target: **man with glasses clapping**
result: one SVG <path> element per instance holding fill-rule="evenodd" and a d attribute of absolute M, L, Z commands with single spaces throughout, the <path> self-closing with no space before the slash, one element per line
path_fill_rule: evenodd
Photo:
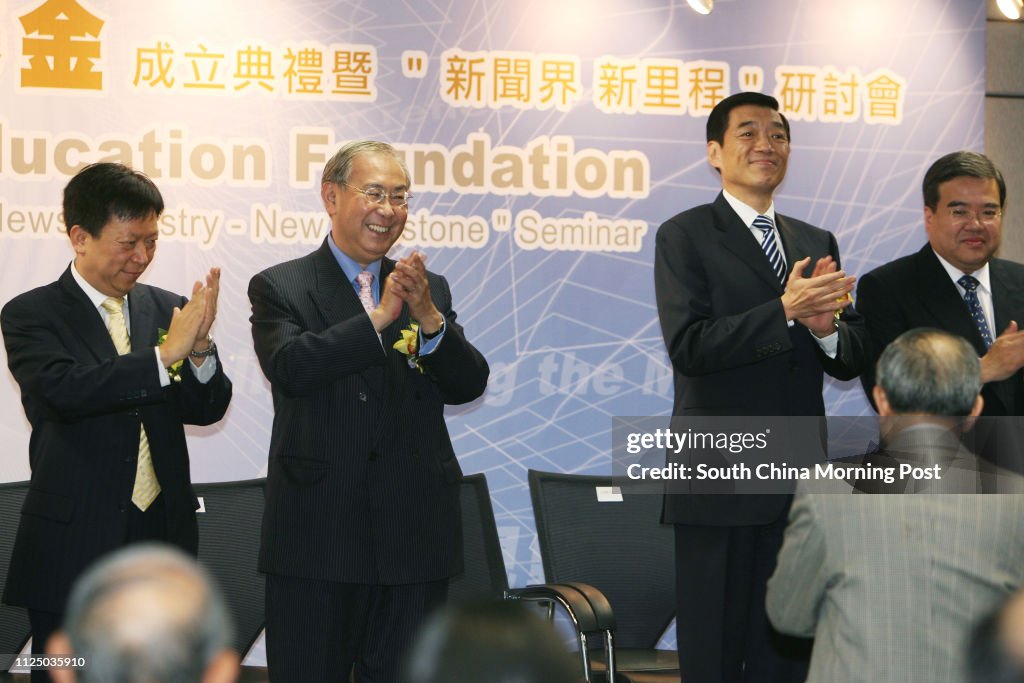
<path fill-rule="evenodd" d="M 983 416 L 1024 415 L 1024 330 L 1024 265 L 993 257 L 999 247 L 1006 190 L 1003 176 L 990 160 L 980 153 L 960 151 L 941 156 L 926 172 L 923 183 L 925 229 L 929 243 L 915 253 L 893 261 L 862 276 L 858 288 L 857 309 L 863 316 L 870 334 L 875 356 L 900 334 L 915 327 L 935 327 L 968 339 L 981 358 L 984 406 Z M 870 398 L 874 383 L 874 363 L 860 378 Z"/>
<path fill-rule="evenodd" d="M 396 150 L 382 142 L 364 141 L 345 144 L 327 164 L 322 175 L 321 200 L 331 220 L 331 231 L 318 251 L 260 272 L 249 283 L 255 351 L 273 392 L 275 414 L 270 448 L 259 569 L 266 574 L 267 660 L 271 682 L 347 680 L 354 664 L 354 681 L 397 681 L 399 661 L 426 613 L 446 598 L 448 579 L 462 569 L 459 485 L 461 474 L 444 421 L 444 405 L 466 403 L 482 395 L 488 379 L 488 365 L 457 324 L 447 280 L 427 270 L 419 252 L 395 261 L 385 256 L 404 230 L 410 197 L 410 173 Z"/>

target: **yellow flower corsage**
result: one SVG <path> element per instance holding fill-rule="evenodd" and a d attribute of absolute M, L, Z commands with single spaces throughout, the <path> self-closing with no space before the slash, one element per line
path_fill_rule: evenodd
<path fill-rule="evenodd" d="M 420 373 L 424 373 L 424 368 L 422 367 L 418 353 L 419 349 L 418 345 L 419 337 L 419 325 L 415 322 L 411 322 L 409 328 L 401 330 L 401 339 L 394 343 L 393 348 L 405 355 L 410 368 L 414 368 L 418 369 Z"/>

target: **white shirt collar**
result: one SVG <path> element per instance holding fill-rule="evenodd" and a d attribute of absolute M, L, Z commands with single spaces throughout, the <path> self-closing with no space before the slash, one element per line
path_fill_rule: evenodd
<path fill-rule="evenodd" d="M 722 192 L 725 199 L 747 227 L 751 228 L 753 222 L 758 215 L 764 215 L 771 219 L 774 225 L 776 223 L 775 219 L 774 200 L 764 213 L 760 213 L 723 189 Z"/>
<path fill-rule="evenodd" d="M 965 273 L 951 264 L 940 255 L 933 248 L 933 252 L 953 282 L 959 287 L 958 280 L 965 274 L 970 275 L 979 281 L 979 288 L 983 289 L 986 293 L 991 293 L 989 264 L 987 261 L 984 266 L 973 272 L 969 273 Z"/>
<path fill-rule="evenodd" d="M 84 277 L 78 272 L 76 264 L 73 262 L 71 268 L 71 273 L 76 282 L 82 289 L 93 304 L 98 310 L 102 311 L 102 304 L 109 296 L 99 291 L 86 281 Z M 125 297 L 121 297 L 123 303 Z"/>

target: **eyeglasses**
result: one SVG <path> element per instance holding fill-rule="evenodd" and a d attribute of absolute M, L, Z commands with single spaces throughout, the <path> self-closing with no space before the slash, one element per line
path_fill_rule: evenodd
<path fill-rule="evenodd" d="M 407 208 L 409 201 L 414 196 L 407 191 L 389 193 L 377 188 L 366 190 L 360 189 L 347 184 L 343 184 L 346 188 L 364 195 L 372 204 L 383 206 L 386 200 L 392 208 L 398 209 Z"/>
<path fill-rule="evenodd" d="M 996 224 L 1001 217 L 1002 213 L 1000 209 L 992 208 L 983 208 L 979 213 L 960 206 L 949 207 L 949 215 L 955 225 L 960 225 L 972 223 L 976 220 L 984 226 L 990 227 Z"/>

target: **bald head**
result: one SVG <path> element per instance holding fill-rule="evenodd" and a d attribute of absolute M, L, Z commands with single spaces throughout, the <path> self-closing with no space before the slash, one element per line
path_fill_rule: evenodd
<path fill-rule="evenodd" d="M 880 415 L 915 415 L 961 417 L 977 414 L 981 408 L 981 367 L 979 358 L 971 345 L 962 338 L 937 329 L 917 328 L 904 333 L 887 346 L 877 361 L 875 397 Z"/>
<path fill-rule="evenodd" d="M 63 646 L 89 663 L 77 674 L 80 683 L 197 683 L 208 680 L 205 672 L 228 652 L 237 668 L 237 656 L 230 652 L 231 627 L 222 598 L 206 574 L 193 559 L 170 547 L 146 544 L 129 547 L 97 563 L 76 582 L 68 605 L 63 632 L 51 645 L 51 649 Z"/>

